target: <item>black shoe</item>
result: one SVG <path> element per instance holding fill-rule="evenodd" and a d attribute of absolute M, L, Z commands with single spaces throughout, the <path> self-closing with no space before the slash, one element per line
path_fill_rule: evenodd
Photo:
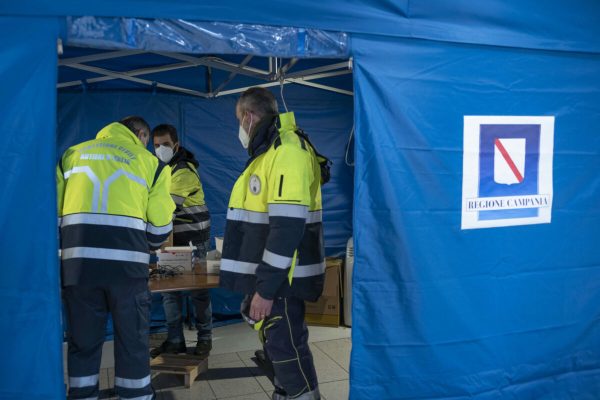
<path fill-rule="evenodd" d="M 266 356 L 264 350 L 256 350 L 255 352 L 255 356 L 259 362 L 263 363 L 263 365 L 266 361 Z"/>
<path fill-rule="evenodd" d="M 205 358 L 209 355 L 212 348 L 212 343 L 211 339 L 206 341 L 198 341 L 197 343 L 194 351 L 194 355 L 199 356 Z"/>
<path fill-rule="evenodd" d="M 151 358 L 154 358 L 164 353 L 171 354 L 187 353 L 187 348 L 184 342 L 177 343 L 173 343 L 168 341 L 164 341 L 159 347 L 153 349 L 150 353 Z"/>

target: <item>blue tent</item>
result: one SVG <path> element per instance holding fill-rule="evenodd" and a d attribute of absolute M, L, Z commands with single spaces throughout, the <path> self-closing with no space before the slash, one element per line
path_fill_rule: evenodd
<path fill-rule="evenodd" d="M 350 398 L 356 399 L 596 399 L 600 391 L 600 153 L 600 3 L 590 0 L 507 3 L 503 1 L 359 1 L 217 2 L 113 0 L 99 2 L 26 0 L 0 3 L 0 74 L 3 86 L 0 96 L 3 171 L 0 220 L 4 274 L 0 287 L 3 368 L 0 372 L 0 398 L 54 399 L 63 397 L 59 279 L 57 259 L 54 169 L 57 151 L 57 99 L 77 115 L 90 109 L 76 104 L 78 93 L 57 94 L 57 38 L 65 44 L 115 50 L 174 51 L 191 54 L 235 54 L 306 58 L 353 58 L 355 165 L 353 184 L 353 228 L 356 251 Z M 228 31 L 209 39 L 199 36 L 202 24 L 229 26 Z M 259 34 L 279 31 L 265 47 Z M 340 99 L 332 99 L 330 111 L 341 105 Z M 297 91 L 298 107 L 306 94 Z"/>

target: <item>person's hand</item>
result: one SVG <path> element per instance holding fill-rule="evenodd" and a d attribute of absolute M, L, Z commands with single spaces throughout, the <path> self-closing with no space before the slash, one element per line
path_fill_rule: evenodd
<path fill-rule="evenodd" d="M 270 315 L 272 306 L 273 304 L 273 300 L 268 300 L 263 298 L 256 292 L 252 300 L 250 308 L 250 317 L 255 321 L 259 321 L 264 319 Z"/>

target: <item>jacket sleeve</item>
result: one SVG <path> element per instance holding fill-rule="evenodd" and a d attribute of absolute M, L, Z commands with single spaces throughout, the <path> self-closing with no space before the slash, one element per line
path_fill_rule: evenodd
<path fill-rule="evenodd" d="M 63 214 L 63 206 L 65 186 L 64 173 L 61 166 L 63 162 L 59 162 L 56 168 L 57 195 L 57 206 L 58 226 L 60 227 Z"/>
<path fill-rule="evenodd" d="M 177 209 L 181 208 L 184 202 L 190 194 L 194 194 L 201 189 L 198 177 L 192 171 L 187 168 L 180 168 L 172 177 L 170 192 L 171 196 L 176 205 Z"/>
<path fill-rule="evenodd" d="M 62 219 L 64 215 L 64 200 L 66 187 L 66 183 L 64 175 L 65 169 L 65 162 L 69 157 L 71 153 L 71 149 L 68 149 L 62 156 L 59 160 L 57 164 L 56 171 L 57 195 L 57 227 L 59 244 L 62 248 L 61 239 L 61 229 Z"/>
<path fill-rule="evenodd" d="M 169 190 L 171 183 L 171 171 L 170 167 L 159 161 L 153 184 L 149 191 L 148 203 L 146 212 L 147 218 L 147 237 L 150 248 L 154 250 L 159 248 L 167 239 L 172 230 L 172 221 L 175 205 L 170 195 Z"/>
<path fill-rule="evenodd" d="M 310 189 L 313 178 L 311 156 L 307 151 L 290 145 L 282 145 L 277 150 L 274 161 L 267 179 L 269 224 L 269 232 L 262 260 L 256 270 L 257 282 L 257 291 L 262 298 L 273 299 L 276 293 L 288 276 L 294 255 L 302 239 L 311 201 Z"/>

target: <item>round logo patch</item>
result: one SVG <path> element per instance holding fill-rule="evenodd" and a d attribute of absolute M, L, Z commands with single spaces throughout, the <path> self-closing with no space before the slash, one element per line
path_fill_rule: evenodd
<path fill-rule="evenodd" d="M 259 194 L 261 190 L 261 183 L 260 178 L 256 175 L 252 175 L 250 179 L 249 186 L 250 191 L 255 195 Z"/>

